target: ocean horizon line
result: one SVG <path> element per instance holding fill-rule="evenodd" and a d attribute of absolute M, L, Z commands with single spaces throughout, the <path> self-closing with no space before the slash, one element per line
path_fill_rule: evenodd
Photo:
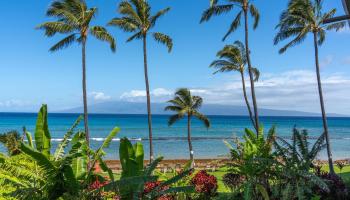
<path fill-rule="evenodd" d="M 316 114 L 320 114 L 320 116 L 296 115 L 261 115 L 258 117 L 262 117 L 281 118 L 279 117 L 286 118 L 322 118 L 321 114 L 319 113 L 313 113 Z M 114 115 L 125 116 L 147 116 L 147 113 L 106 113 L 94 112 L 96 113 L 90 112 L 92 113 L 88 113 L 88 115 L 93 115 L 97 116 L 98 115 L 103 116 L 101 115 L 110 116 Z M 3 114 L 24 114 L 37 115 L 37 112 L 31 111 L 21 111 L 23 112 L 15 111 L 11 112 L 7 111 L 6 112 L 2 111 L 0 111 L 0 115 Z M 75 115 L 80 116 L 78 115 L 83 115 L 83 113 L 75 112 L 62 112 L 54 111 L 52 112 L 48 112 L 48 114 L 59 115 Z M 214 114 L 209 114 L 206 116 L 221 117 L 249 117 L 249 115 L 240 115 Z M 339 114 L 335 113 L 330 113 L 331 116 L 327 116 L 327 118 L 350 118 L 350 115 Z M 152 114 L 152 116 L 171 116 L 171 114 Z M 300 111 L 295 111 L 298 112 Z"/>

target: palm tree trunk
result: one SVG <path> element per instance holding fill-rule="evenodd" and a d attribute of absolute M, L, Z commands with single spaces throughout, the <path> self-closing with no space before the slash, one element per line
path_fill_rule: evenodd
<path fill-rule="evenodd" d="M 326 142 L 328 158 L 330 173 L 335 174 L 333 165 L 331 148 L 329 136 L 327 121 L 324 104 L 322 88 L 320 74 L 319 62 L 318 57 L 318 49 L 317 36 L 317 32 L 314 32 L 314 41 L 315 55 L 316 69 L 318 88 L 319 96 L 321 108 L 323 124 L 324 132 L 326 138 Z"/>
<path fill-rule="evenodd" d="M 87 144 L 89 147 L 89 136 L 88 121 L 88 117 L 87 100 L 86 83 L 86 38 L 84 38 L 82 42 L 82 80 L 83 98 L 84 116 L 84 124 L 86 139 Z"/>
<path fill-rule="evenodd" d="M 251 109 L 247 95 L 246 90 L 245 81 L 244 74 L 243 72 L 239 72 L 241 73 L 242 87 L 245 101 L 249 114 L 250 119 L 252 123 L 252 124 L 257 132 L 258 132 L 258 130 L 255 123 Z"/>
<path fill-rule="evenodd" d="M 148 76 L 147 57 L 147 48 L 146 35 L 144 35 L 143 38 L 143 44 L 144 62 L 144 72 L 146 89 L 147 103 L 148 122 L 149 132 L 149 139 L 150 157 L 150 162 L 154 161 L 153 160 L 153 152 L 152 133 L 152 122 L 151 113 L 150 96 L 149 83 Z"/>
<path fill-rule="evenodd" d="M 247 7 L 245 10 L 244 8 L 245 26 L 245 39 L 246 53 L 248 65 L 249 77 L 250 77 L 251 91 L 252 98 L 254 111 L 255 121 L 255 125 L 258 135 L 259 126 L 259 122 L 258 109 L 257 105 L 255 92 L 254 79 L 252 71 L 252 67 L 250 57 L 249 43 L 248 26 L 248 12 Z"/>
<path fill-rule="evenodd" d="M 188 112 L 188 121 L 187 125 L 188 131 L 188 142 L 190 154 L 191 168 L 193 168 L 195 164 L 194 163 L 194 155 L 191 139 L 191 116 Z"/>

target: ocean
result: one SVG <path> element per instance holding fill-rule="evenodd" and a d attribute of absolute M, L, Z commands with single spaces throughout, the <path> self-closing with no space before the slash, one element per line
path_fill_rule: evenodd
<path fill-rule="evenodd" d="M 193 120 L 192 125 L 192 136 L 195 158 L 218 158 L 227 156 L 229 152 L 227 147 L 224 145 L 223 140 L 231 141 L 234 136 L 241 137 L 244 132 L 244 128 L 252 128 L 248 117 L 244 116 L 208 116 L 211 122 L 211 128 L 206 129 L 199 120 Z M 149 147 L 148 134 L 147 115 L 129 115 L 107 114 L 89 114 L 89 123 L 91 142 L 92 148 L 98 148 L 104 139 L 115 126 L 120 127 L 121 131 L 106 150 L 107 154 L 105 159 L 118 159 L 119 138 L 128 137 L 134 142 L 139 141 L 143 143 L 145 149 L 146 159 L 148 156 L 148 151 Z M 168 115 L 154 115 L 152 119 L 155 155 L 165 157 L 165 159 L 186 158 L 189 156 L 187 139 L 187 122 L 185 119 L 170 127 L 167 126 Z M 260 120 L 265 128 L 265 132 L 275 124 L 278 136 L 286 138 L 290 138 L 294 126 L 301 129 L 308 129 L 311 144 L 322 132 L 322 122 L 321 118 L 315 117 L 261 117 Z M 334 159 L 339 159 L 350 158 L 350 118 L 342 117 L 333 117 L 328 120 L 332 151 Z M 28 131 L 34 134 L 37 113 L 0 113 L 0 133 L 12 130 L 16 130 L 22 133 L 22 127 L 25 126 Z M 77 114 L 67 114 L 49 113 L 49 127 L 52 138 L 52 143 L 54 147 L 62 140 L 64 134 L 72 125 L 79 115 Z M 326 159 L 325 149 L 319 156 L 320 159 Z M 83 130 L 83 123 L 82 121 L 77 130 Z M 6 152 L 5 148 L 0 145 L 0 152 Z"/>

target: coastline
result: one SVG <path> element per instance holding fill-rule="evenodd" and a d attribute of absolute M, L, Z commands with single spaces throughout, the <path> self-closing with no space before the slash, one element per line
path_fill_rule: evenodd
<path fill-rule="evenodd" d="M 227 158 L 209 158 L 207 159 L 195 159 L 196 169 L 205 169 L 210 171 L 214 171 L 221 167 L 223 167 L 231 160 Z M 163 172 L 168 171 L 175 170 L 177 171 L 182 169 L 189 161 L 188 159 L 167 159 L 161 161 L 157 168 Z M 105 160 L 105 162 L 110 169 L 112 169 L 113 172 L 117 173 L 121 171 L 121 169 L 120 160 L 115 160 L 111 159 L 113 160 Z M 334 161 L 334 163 L 338 162 L 350 164 L 350 158 L 346 158 L 348 159 L 338 159 Z M 317 163 L 323 165 L 328 163 L 328 161 L 326 160 L 316 160 Z M 147 165 L 149 162 L 149 160 L 144 160 L 144 165 Z"/>

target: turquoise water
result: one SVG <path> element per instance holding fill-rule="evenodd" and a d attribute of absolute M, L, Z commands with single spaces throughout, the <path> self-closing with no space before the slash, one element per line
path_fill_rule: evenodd
<path fill-rule="evenodd" d="M 248 117 L 242 116 L 209 116 L 212 124 L 210 129 L 205 129 L 199 121 L 193 120 L 192 127 L 192 136 L 195 155 L 198 158 L 212 158 L 224 156 L 228 154 L 227 147 L 223 144 L 223 140 L 229 140 L 234 136 L 242 136 L 245 127 L 251 127 Z M 142 141 L 147 152 L 148 150 L 148 136 L 147 115 L 124 115 L 102 114 L 91 114 L 89 117 L 89 123 L 91 138 L 91 144 L 93 148 L 97 148 L 113 127 L 117 126 L 121 128 L 121 131 L 113 141 L 109 149 L 106 150 L 108 159 L 118 159 L 119 138 L 123 137 L 127 137 L 135 141 Z M 185 120 L 178 123 L 172 127 L 167 126 L 168 115 L 153 115 L 153 124 L 154 146 L 156 155 L 161 155 L 168 159 L 188 157 L 187 130 L 187 125 Z M 311 138 L 311 142 L 322 133 L 322 123 L 321 118 L 313 117 L 261 117 L 260 119 L 266 129 L 276 124 L 278 135 L 288 139 L 291 135 L 294 125 L 301 129 L 307 129 Z M 350 118 L 330 118 L 328 120 L 334 159 L 350 158 Z M 17 130 L 21 132 L 23 126 L 26 126 L 28 131 L 34 132 L 36 117 L 36 113 L 0 113 L 0 133 L 12 130 Z M 77 114 L 52 114 L 49 114 L 49 125 L 53 141 L 55 147 L 63 137 L 65 133 L 75 121 L 78 116 Z M 321 159 L 325 158 L 325 151 L 320 154 Z M 77 128 L 83 130 L 83 123 Z M 5 151 L 3 147 L 0 146 L 0 151 Z"/>

